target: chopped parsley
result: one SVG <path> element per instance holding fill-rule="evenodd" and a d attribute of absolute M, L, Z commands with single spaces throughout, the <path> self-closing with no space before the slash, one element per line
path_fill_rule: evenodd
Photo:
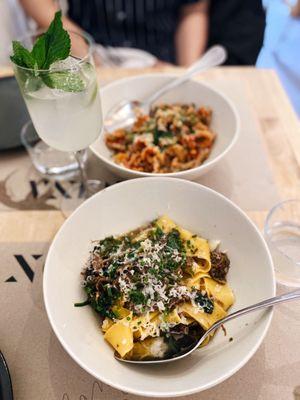
<path fill-rule="evenodd" d="M 129 297 L 132 302 L 136 305 L 146 304 L 146 298 L 142 291 L 136 290 L 131 290 L 129 293 Z"/>
<path fill-rule="evenodd" d="M 164 138 L 166 137 L 171 138 L 175 135 L 172 132 L 168 131 L 159 130 L 156 126 L 155 129 L 153 131 L 153 142 L 156 146 L 159 145 L 160 138 Z"/>
<path fill-rule="evenodd" d="M 117 318 L 114 306 L 117 302 L 130 311 L 135 315 L 140 315 L 145 312 L 159 311 L 167 315 L 178 303 L 186 301 L 194 301 L 208 313 L 213 312 L 213 302 L 194 288 L 189 289 L 180 282 L 188 271 L 185 243 L 180 236 L 180 232 L 176 229 L 166 232 L 154 221 L 141 231 L 137 230 L 119 237 L 110 236 L 100 241 L 94 245 L 88 265 L 84 272 L 84 288 L 88 297 L 87 301 L 102 317 Z"/>
<path fill-rule="evenodd" d="M 201 307 L 202 307 L 205 312 L 211 315 L 214 309 L 214 304 L 213 300 L 210 299 L 207 294 L 203 294 L 199 292 L 199 293 L 195 299 L 195 302 Z"/>
<path fill-rule="evenodd" d="M 155 226 L 155 228 L 149 232 L 149 238 L 154 241 L 156 241 L 163 237 L 164 233 L 162 229 L 158 226 Z"/>
<path fill-rule="evenodd" d="M 184 248 L 183 243 L 180 237 L 179 231 L 175 229 L 173 229 L 167 236 L 167 246 L 173 250 L 184 251 Z"/>
<path fill-rule="evenodd" d="M 104 257 L 106 257 L 110 255 L 112 253 L 116 252 L 120 244 L 119 240 L 116 239 L 112 236 L 111 236 L 101 240 L 100 241 L 99 246 L 96 248 L 100 250 L 100 255 Z"/>
<path fill-rule="evenodd" d="M 109 286 L 111 285 L 106 285 L 102 287 L 101 293 L 98 297 L 96 287 L 94 287 L 92 283 L 90 283 L 84 287 L 84 288 L 88 296 L 89 303 L 93 309 L 103 317 L 108 317 L 114 319 L 118 317 L 117 313 L 112 311 L 112 307 L 117 299 L 120 297 L 120 292 L 114 287 Z"/>
<path fill-rule="evenodd" d="M 80 303 L 75 303 L 74 306 L 77 307 L 82 307 L 90 304 L 91 303 L 90 300 L 88 300 L 88 299 Z"/>

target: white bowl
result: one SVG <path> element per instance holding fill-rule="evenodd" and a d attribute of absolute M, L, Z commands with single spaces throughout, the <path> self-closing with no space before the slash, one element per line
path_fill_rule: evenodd
<path fill-rule="evenodd" d="M 101 332 L 99 319 L 89 307 L 75 308 L 74 303 L 86 299 L 80 284 L 81 278 L 80 273 L 88 256 L 91 240 L 103 238 L 108 235 L 120 234 L 137 227 L 165 213 L 182 226 L 207 238 L 221 239 L 221 249 L 227 250 L 232 264 L 227 280 L 235 292 L 236 300 L 233 311 L 272 296 L 275 292 L 274 274 L 271 257 L 263 238 L 255 226 L 241 210 L 225 197 L 201 185 L 180 179 L 166 178 L 149 178 L 126 181 L 108 188 L 95 195 L 78 208 L 64 224 L 56 236 L 50 248 L 45 265 L 44 278 L 44 296 L 47 313 L 53 329 L 64 348 L 81 367 L 98 379 L 120 390 L 139 395 L 159 397 L 177 396 L 191 394 L 211 387 L 223 381 L 241 368 L 253 355 L 264 338 L 271 320 L 272 312 L 267 310 L 248 315 L 230 322 L 226 325 L 227 337 L 220 331 L 209 345 L 180 361 L 161 366 L 151 366 L 129 365 L 116 361 L 113 356 L 113 350 L 104 340 Z"/>
<path fill-rule="evenodd" d="M 239 116 L 234 106 L 224 94 L 204 83 L 195 80 L 191 80 L 161 97 L 157 103 L 167 102 L 168 103 L 194 103 L 198 106 L 208 106 L 213 110 L 213 114 L 211 127 L 217 134 L 217 138 L 211 153 L 206 161 L 202 165 L 188 170 L 172 173 L 165 174 L 151 173 L 136 171 L 126 168 L 114 162 L 112 158 L 112 153 L 107 147 L 104 140 L 105 133 L 102 133 L 97 141 L 91 145 L 91 149 L 100 160 L 105 164 L 107 168 L 120 177 L 125 179 L 149 176 L 167 176 L 193 180 L 204 174 L 214 167 L 231 149 L 238 137 L 240 128 Z M 112 83 L 101 89 L 101 95 L 104 120 L 108 111 L 116 104 L 125 99 L 142 100 L 157 90 L 176 76 L 171 74 L 160 74 L 152 74 L 136 76 L 119 80 Z"/>

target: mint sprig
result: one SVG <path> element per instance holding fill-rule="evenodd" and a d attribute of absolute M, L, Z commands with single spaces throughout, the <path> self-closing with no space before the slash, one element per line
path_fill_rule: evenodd
<path fill-rule="evenodd" d="M 35 78 L 39 76 L 46 85 L 52 88 L 75 92 L 82 91 L 85 87 L 84 82 L 78 72 L 64 71 L 46 72 L 41 70 L 48 70 L 53 63 L 59 61 L 63 60 L 70 56 L 71 44 L 69 33 L 63 28 L 61 11 L 58 11 L 46 32 L 39 36 L 33 46 L 31 51 L 27 50 L 19 41 L 13 41 L 12 45 L 13 49 L 13 55 L 10 57 L 12 62 L 21 67 L 33 69 Z"/>
<path fill-rule="evenodd" d="M 48 87 L 52 88 L 59 89 L 69 92 L 79 92 L 84 91 L 85 85 L 82 79 L 78 73 L 71 73 L 67 71 L 59 71 L 48 74 L 44 74 L 42 78 L 44 82 Z"/>
<path fill-rule="evenodd" d="M 71 43 L 70 37 L 67 31 L 63 27 L 61 17 L 61 11 L 58 11 L 55 15 L 54 19 L 51 23 L 47 31 L 42 35 L 38 39 L 34 45 L 32 50 L 32 54 L 35 58 L 37 62 L 40 69 L 48 69 L 55 61 L 64 60 L 70 55 Z"/>
<path fill-rule="evenodd" d="M 17 41 L 13 41 L 12 44 L 14 54 L 10 57 L 13 62 L 18 65 L 22 67 L 24 67 L 34 69 L 36 65 L 36 62 L 34 57 L 30 51 L 23 47 L 21 43 Z"/>

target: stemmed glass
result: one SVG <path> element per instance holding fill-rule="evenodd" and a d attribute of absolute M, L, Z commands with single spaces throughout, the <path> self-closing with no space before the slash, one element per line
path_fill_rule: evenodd
<path fill-rule="evenodd" d="M 94 180 L 88 181 L 82 157 L 82 151 L 95 141 L 101 133 L 103 124 L 100 98 L 95 68 L 92 55 L 93 49 L 93 40 L 88 34 L 69 31 L 71 42 L 71 55 L 66 59 L 52 64 L 48 70 L 36 70 L 13 65 L 16 78 L 36 131 L 42 140 L 55 149 L 63 151 L 73 152 L 79 167 L 81 184 L 80 197 L 85 198 L 98 191 L 101 187 L 101 182 Z M 35 32 L 20 40 L 22 44 L 30 50 L 34 42 L 43 32 Z M 59 89 L 52 83 L 59 80 Z"/>

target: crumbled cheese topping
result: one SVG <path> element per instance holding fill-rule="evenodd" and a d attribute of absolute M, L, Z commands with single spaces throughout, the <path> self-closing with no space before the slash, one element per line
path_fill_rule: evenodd
<path fill-rule="evenodd" d="M 210 249 L 210 251 L 214 251 L 215 250 L 219 247 L 220 243 L 220 240 L 212 239 L 210 240 L 208 240 L 208 244 Z"/>
<path fill-rule="evenodd" d="M 134 139 L 134 143 L 139 142 L 143 142 L 146 146 L 154 144 L 153 143 L 153 134 L 151 133 L 142 133 L 144 134 L 136 135 L 135 135 Z"/>
<path fill-rule="evenodd" d="M 111 307 L 116 304 L 130 310 L 135 315 L 143 315 L 144 322 L 133 328 L 133 330 L 139 330 L 142 339 L 148 336 L 158 337 L 160 330 L 167 331 L 176 324 L 169 323 L 163 318 L 155 322 L 150 320 L 149 314 L 157 311 L 166 316 L 178 303 L 191 302 L 200 312 L 204 312 L 199 303 L 198 295 L 206 296 L 206 292 L 180 284 L 187 264 L 187 259 L 185 247 L 182 242 L 179 233 L 176 229 L 165 234 L 161 229 L 152 226 L 147 232 L 146 236 L 138 234 L 133 237 L 129 235 L 118 238 L 108 237 L 95 246 L 92 252 L 86 275 L 85 285 L 91 285 L 96 277 L 101 277 L 99 289 L 101 293 L 96 296 L 103 296 L 103 289 L 106 294 L 108 303 L 104 303 L 103 307 L 109 311 L 106 315 L 112 319 L 117 318 L 118 306 L 114 312 Z M 123 318 L 122 323 L 127 326 L 132 326 L 133 322 L 130 318 Z M 196 271 L 197 263 L 193 262 L 191 271 Z M 140 236 L 140 240 L 134 239 Z"/>

